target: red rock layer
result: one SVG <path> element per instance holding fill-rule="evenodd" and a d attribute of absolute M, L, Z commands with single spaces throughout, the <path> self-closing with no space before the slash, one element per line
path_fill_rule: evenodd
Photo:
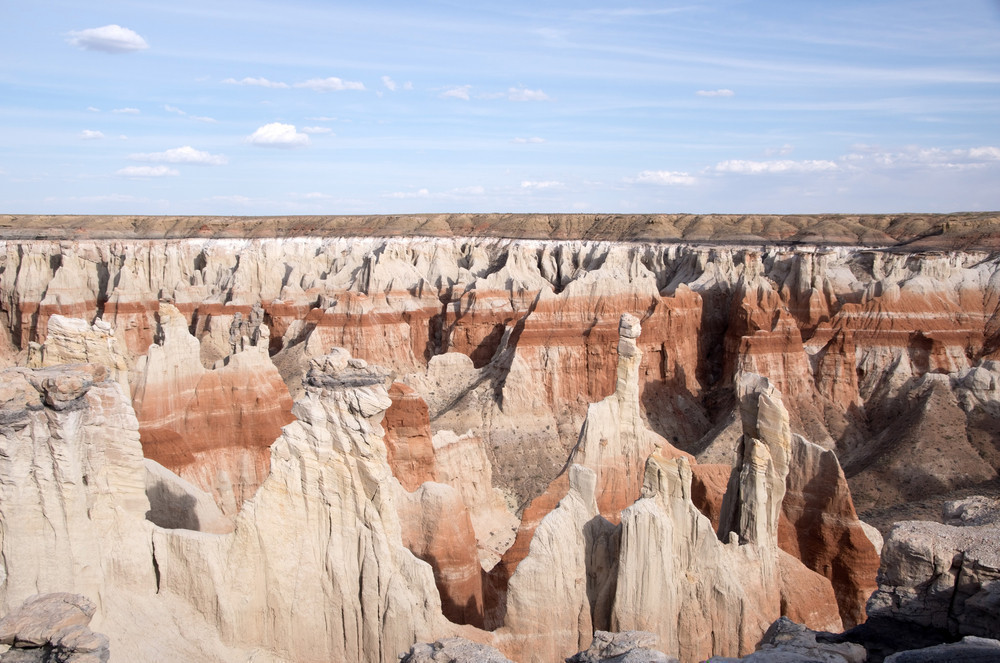
<path fill-rule="evenodd" d="M 397 500 L 403 543 L 414 555 L 431 565 L 440 595 L 444 615 L 452 622 L 482 627 L 484 614 L 482 571 L 478 555 L 475 535 L 469 515 L 458 491 L 444 484 L 426 483 L 416 491 Z"/>
<path fill-rule="evenodd" d="M 411 388 L 399 382 L 394 382 L 388 391 L 392 404 L 385 413 L 382 425 L 385 430 L 384 438 L 387 449 L 389 463 L 394 475 L 408 492 L 414 492 L 423 482 L 435 480 L 434 465 L 434 451 L 431 439 L 430 421 L 426 402 Z"/>

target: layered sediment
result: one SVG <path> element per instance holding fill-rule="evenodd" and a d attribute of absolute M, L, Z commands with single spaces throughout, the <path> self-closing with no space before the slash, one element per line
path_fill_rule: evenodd
<path fill-rule="evenodd" d="M 857 517 L 871 514 L 882 529 L 916 501 L 995 486 L 1000 468 L 1000 265 L 990 216 L 904 217 L 466 216 L 258 220 L 82 218 L 0 220 L 0 349 L 8 370 L 2 396 L 1 602 L 9 610 L 37 591 L 82 593 L 96 603 L 95 627 L 110 638 L 112 659 L 141 652 L 140 631 L 167 616 L 212 638 L 208 659 L 392 661 L 416 642 L 462 636 L 518 661 L 549 661 L 587 650 L 598 631 L 643 631 L 680 661 L 750 654 L 772 621 L 784 615 L 815 629 L 836 630 L 864 622 L 879 563 L 878 536 Z M 991 586 L 992 558 L 961 533 L 900 528 L 888 537 L 877 612 L 940 626 L 913 606 L 934 604 L 915 580 L 890 569 L 919 567 L 911 558 L 964 555 L 950 587 Z M 971 593 L 944 620 L 954 633 L 995 636 L 980 614 L 993 595 Z"/>

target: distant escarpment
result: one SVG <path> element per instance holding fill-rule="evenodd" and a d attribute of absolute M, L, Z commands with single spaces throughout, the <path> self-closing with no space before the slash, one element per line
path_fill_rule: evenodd
<path fill-rule="evenodd" d="M 263 660 L 393 660 L 416 642 L 461 636 L 518 661 L 551 661 L 588 649 L 599 631 L 640 631 L 654 634 L 659 649 L 684 661 L 750 654 L 781 615 L 817 630 L 837 631 L 865 622 L 868 597 L 876 590 L 881 536 L 859 514 L 888 534 L 897 515 L 963 491 L 996 493 L 1000 461 L 1000 260 L 990 215 L 867 217 L 712 217 L 454 216 L 239 220 L 134 217 L 66 218 L 26 239 L 39 220 L 6 218 L 0 242 L 0 356 L 9 367 L 0 394 L 0 515 L 4 564 L 0 602 L 8 610 L 37 592 L 81 592 L 97 603 L 97 622 L 112 644 L 134 655 L 142 625 L 167 618 L 218 640 L 207 660 L 260 654 Z M 892 537 L 889 555 L 905 555 Z"/>

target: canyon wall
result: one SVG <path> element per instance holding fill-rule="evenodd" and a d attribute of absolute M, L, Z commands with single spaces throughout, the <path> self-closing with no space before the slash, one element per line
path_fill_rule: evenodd
<path fill-rule="evenodd" d="M 135 651 L 137 632 L 117 623 L 131 605 L 144 620 L 170 613 L 217 641 L 213 661 L 254 650 L 261 660 L 392 660 L 416 641 L 462 634 L 520 661 L 553 659 L 587 648 L 596 629 L 641 629 L 658 634 L 661 649 L 684 660 L 749 653 L 771 621 L 783 614 L 821 630 L 862 623 L 879 560 L 872 533 L 856 516 L 870 514 L 881 527 L 920 499 L 995 484 L 1000 466 L 1000 257 L 970 250 L 902 250 L 885 225 L 850 225 L 870 246 L 663 243 L 444 237 L 0 240 L 0 360 L 12 367 L 2 418 L 5 448 L 37 457 L 0 466 L 0 475 L 18 477 L 20 465 L 74 464 L 81 451 L 57 452 L 49 438 L 83 449 L 94 447 L 76 428 L 127 440 L 124 451 L 83 463 L 79 480 L 16 489 L 0 508 L 0 545 L 13 546 L 0 583 L 7 609 L 28 597 L 28 589 L 84 593 L 98 604 L 95 626 L 110 624 L 111 650 Z M 105 492 L 124 504 L 53 521 L 49 502 L 93 505 L 102 472 L 118 477 Z M 54 555 L 51 569 L 27 552 L 39 549 Z M 655 579 L 636 571 L 652 563 Z"/>

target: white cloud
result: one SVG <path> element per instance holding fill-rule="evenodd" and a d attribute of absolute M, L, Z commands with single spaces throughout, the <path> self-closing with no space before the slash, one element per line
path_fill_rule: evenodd
<path fill-rule="evenodd" d="M 129 107 L 124 107 L 126 108 L 114 109 L 110 112 L 117 114 L 139 114 L 140 110 L 135 108 Z"/>
<path fill-rule="evenodd" d="M 334 117 L 326 116 L 316 116 L 312 117 L 306 117 L 305 119 L 313 121 L 322 122 L 330 122 L 337 121 L 338 118 Z"/>
<path fill-rule="evenodd" d="M 735 96 L 735 92 L 729 89 L 718 89 L 714 90 L 698 90 L 695 95 L 706 97 L 730 97 Z"/>
<path fill-rule="evenodd" d="M 524 88 L 515 88 L 509 88 L 507 96 L 508 100 L 517 102 L 532 101 L 548 101 L 551 99 L 541 90 L 532 90 Z"/>
<path fill-rule="evenodd" d="M 249 143 L 262 147 L 291 148 L 303 147 L 309 144 L 309 137 L 304 133 L 299 133 L 294 125 L 275 122 L 262 126 L 244 140 Z"/>
<path fill-rule="evenodd" d="M 403 89 L 408 91 L 412 91 L 414 88 L 413 83 L 408 81 L 403 84 Z"/>
<path fill-rule="evenodd" d="M 366 89 L 362 82 L 345 81 L 337 77 L 329 77 L 324 79 L 316 78 L 293 84 L 297 88 L 305 88 L 320 92 L 355 90 L 361 91 Z"/>
<path fill-rule="evenodd" d="M 485 194 L 485 188 L 480 185 L 475 185 L 471 186 L 456 188 L 451 191 L 452 194 L 461 196 L 464 195 L 471 195 L 476 196 Z"/>
<path fill-rule="evenodd" d="M 84 50 L 93 50 L 111 53 L 119 53 L 132 52 L 147 49 L 148 45 L 143 37 L 131 30 L 115 24 L 106 26 L 70 32 L 68 43 Z"/>
<path fill-rule="evenodd" d="M 686 172 L 657 170 L 646 170 L 639 173 L 634 181 L 639 183 L 672 186 L 680 185 L 687 186 L 695 184 L 698 180 Z"/>
<path fill-rule="evenodd" d="M 768 148 L 764 150 L 764 156 L 785 156 L 791 153 L 795 148 L 790 144 L 787 143 L 777 148 Z"/>
<path fill-rule="evenodd" d="M 80 139 L 89 140 L 102 139 L 106 137 L 101 131 L 97 130 L 83 130 L 80 135 Z"/>
<path fill-rule="evenodd" d="M 469 101 L 471 85 L 463 85 L 461 86 L 456 86 L 446 89 L 440 96 L 443 98 L 455 98 L 467 101 Z"/>
<path fill-rule="evenodd" d="M 429 190 L 425 188 L 422 188 L 414 192 L 397 192 L 386 194 L 385 197 L 397 199 L 422 198 L 429 198 L 430 194 Z"/>
<path fill-rule="evenodd" d="M 217 123 L 216 119 L 210 117 L 190 115 L 185 111 L 177 107 L 165 104 L 164 109 L 169 112 L 188 117 L 191 119 L 202 122 L 211 123 Z"/>
<path fill-rule="evenodd" d="M 100 109 L 96 107 L 92 106 L 88 106 L 86 109 L 87 111 L 92 112 L 100 112 Z"/>
<path fill-rule="evenodd" d="M 225 165 L 229 160 L 223 155 L 214 155 L 204 151 L 198 150 L 190 146 L 184 146 L 167 150 L 162 152 L 133 154 L 129 156 L 130 160 L 158 163 L 179 163 L 209 165 Z"/>
<path fill-rule="evenodd" d="M 382 76 L 381 81 L 387 90 L 392 91 L 396 91 L 398 86 L 396 82 L 392 80 L 392 78 L 388 76 Z"/>
<path fill-rule="evenodd" d="M 116 175 L 133 178 L 147 178 L 154 177 L 175 176 L 179 175 L 179 171 L 170 167 L 161 165 L 162 166 L 131 166 L 125 167 L 116 171 Z"/>
<path fill-rule="evenodd" d="M 302 126 L 302 132 L 306 134 L 331 134 L 333 130 L 328 127 L 316 126 Z"/>
<path fill-rule="evenodd" d="M 517 144 L 540 144 L 545 142 L 545 139 L 538 137 L 516 137 L 510 142 Z"/>
<path fill-rule="evenodd" d="M 520 186 L 524 189 L 540 190 L 545 189 L 558 188 L 563 186 L 563 183 L 556 181 L 522 181 Z"/>
<path fill-rule="evenodd" d="M 223 79 L 221 83 L 244 86 L 254 86 L 279 89 L 287 89 L 289 85 L 283 82 L 270 80 L 262 77 L 245 77 L 239 80 L 232 78 Z"/>
<path fill-rule="evenodd" d="M 875 146 L 856 145 L 853 152 L 843 157 L 842 161 L 850 168 L 868 169 L 873 168 L 925 168 L 963 170 L 983 168 L 993 162 L 1000 161 L 1000 148 L 992 146 L 983 146 L 965 149 L 924 148 L 916 146 L 908 146 L 892 151 Z"/>
<path fill-rule="evenodd" d="M 983 147 L 972 148 L 968 150 L 969 156 L 974 159 L 991 160 L 1000 160 L 1000 148 L 992 146 L 985 146 Z"/>
<path fill-rule="evenodd" d="M 772 174 L 834 171 L 839 169 L 837 164 L 828 160 L 804 160 L 798 161 L 790 160 L 755 161 L 743 160 L 727 160 L 714 165 L 713 171 L 720 172 L 742 174 Z"/>

